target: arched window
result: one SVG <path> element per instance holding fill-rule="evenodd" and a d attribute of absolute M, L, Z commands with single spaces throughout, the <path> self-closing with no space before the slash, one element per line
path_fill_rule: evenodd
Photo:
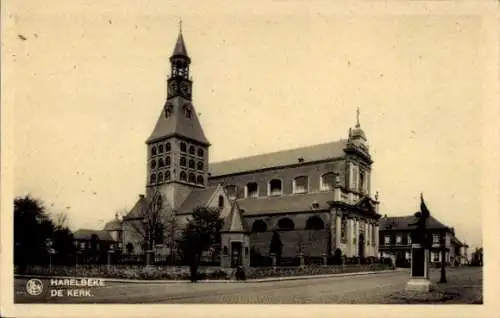
<path fill-rule="evenodd" d="M 319 230 L 324 229 L 324 223 L 322 219 L 320 217 L 316 216 L 313 216 L 309 218 L 306 223 L 306 227 L 305 228 L 309 230 Z"/>
<path fill-rule="evenodd" d="M 160 154 L 163 153 L 164 149 L 164 145 L 162 144 L 161 143 L 158 147 L 158 151 Z"/>
<path fill-rule="evenodd" d="M 306 176 L 298 176 L 300 177 L 296 177 L 293 181 L 293 192 L 296 193 L 304 193 L 308 192 L 308 177 Z"/>
<path fill-rule="evenodd" d="M 181 167 L 185 167 L 186 165 L 186 159 L 185 157 L 181 157 L 180 160 L 180 165 Z"/>
<path fill-rule="evenodd" d="M 190 169 L 194 169 L 195 167 L 195 161 L 192 159 L 190 159 L 189 162 L 189 167 Z"/>
<path fill-rule="evenodd" d="M 218 207 L 222 209 L 224 206 L 224 198 L 221 194 L 218 198 Z"/>
<path fill-rule="evenodd" d="M 203 185 L 204 183 L 204 177 L 202 175 L 198 175 L 197 178 L 197 184 Z"/>
<path fill-rule="evenodd" d="M 259 193 L 258 192 L 258 184 L 255 182 L 251 182 L 246 185 L 246 197 L 255 198 L 253 197 L 258 197 Z"/>
<path fill-rule="evenodd" d="M 184 108 L 184 113 L 187 118 L 191 118 L 192 114 L 192 110 L 188 107 L 190 106 L 185 105 Z"/>
<path fill-rule="evenodd" d="M 165 106 L 165 118 L 167 118 L 171 116 L 173 112 L 173 105 L 171 103 L 167 103 Z"/>
<path fill-rule="evenodd" d="M 237 186 L 235 185 L 227 185 L 225 188 L 228 196 L 229 198 L 234 199 L 237 197 Z"/>
<path fill-rule="evenodd" d="M 151 150 L 151 155 L 154 156 L 158 153 L 157 152 L 156 146 L 153 146 Z"/>
<path fill-rule="evenodd" d="M 186 172 L 182 171 L 181 170 L 180 175 L 179 177 L 181 181 L 185 181 L 187 180 L 187 176 Z"/>
<path fill-rule="evenodd" d="M 204 166 L 204 165 L 202 161 L 198 161 L 197 164 L 197 170 L 201 170 L 199 171 L 203 170 Z"/>
<path fill-rule="evenodd" d="M 195 155 L 195 147 L 194 146 L 190 146 L 189 149 L 189 154 L 194 155 Z"/>
<path fill-rule="evenodd" d="M 151 174 L 150 179 L 150 184 L 155 184 L 156 182 L 156 176 L 155 174 Z"/>
<path fill-rule="evenodd" d="M 281 195 L 282 193 L 282 181 L 278 179 L 274 179 L 269 182 L 269 194 L 272 195 Z"/>
<path fill-rule="evenodd" d="M 164 182 L 163 181 L 163 175 L 160 171 L 160 173 L 158 173 L 158 178 L 157 182 L 160 183 Z"/>
<path fill-rule="evenodd" d="M 164 162 L 163 158 L 160 158 L 159 161 L 159 167 L 163 167 L 164 166 Z"/>
<path fill-rule="evenodd" d="M 294 230 L 295 226 L 293 221 L 289 218 L 283 218 L 278 221 L 278 228 L 281 230 Z"/>
<path fill-rule="evenodd" d="M 365 178 L 365 174 L 364 172 L 360 172 L 359 187 L 359 191 L 363 193 L 365 192 L 365 182 L 366 182 Z"/>
<path fill-rule="evenodd" d="M 333 172 L 329 172 L 322 175 L 320 180 L 320 188 L 322 191 L 326 191 L 331 190 L 334 188 L 335 184 L 335 180 L 336 178 L 334 173 Z"/>
<path fill-rule="evenodd" d="M 180 144 L 180 151 L 182 152 L 186 152 L 186 147 L 187 149 L 186 143 L 182 142 Z"/>
<path fill-rule="evenodd" d="M 198 148 L 197 154 L 199 157 L 203 157 L 204 155 L 204 150 L 202 148 Z"/>
<path fill-rule="evenodd" d="M 254 232 L 265 232 L 267 231 L 267 227 L 266 223 L 262 220 L 257 220 L 252 224 L 252 228 L 251 231 Z"/>
<path fill-rule="evenodd" d="M 171 174 L 169 170 L 168 170 L 166 171 L 165 172 L 165 181 L 169 181 L 171 178 Z"/>
<path fill-rule="evenodd" d="M 171 146 L 170 142 L 167 142 L 165 145 L 165 151 L 167 152 L 171 151 Z"/>
<path fill-rule="evenodd" d="M 170 166 L 171 162 L 170 156 L 166 156 L 165 159 L 165 164 L 166 166 Z"/>
<path fill-rule="evenodd" d="M 191 183 L 195 183 L 196 182 L 196 178 L 194 174 L 192 173 L 189 174 L 189 179 L 187 180 Z"/>
<path fill-rule="evenodd" d="M 152 160 L 151 163 L 151 169 L 154 169 L 156 166 L 156 160 Z"/>

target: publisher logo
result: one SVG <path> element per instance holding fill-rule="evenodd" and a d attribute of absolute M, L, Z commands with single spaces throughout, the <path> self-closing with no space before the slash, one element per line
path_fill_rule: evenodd
<path fill-rule="evenodd" d="M 29 294 L 33 296 L 37 296 L 41 294 L 42 294 L 43 288 L 43 284 L 41 280 L 37 279 L 31 279 L 27 282 L 26 287 L 26 289 Z"/>

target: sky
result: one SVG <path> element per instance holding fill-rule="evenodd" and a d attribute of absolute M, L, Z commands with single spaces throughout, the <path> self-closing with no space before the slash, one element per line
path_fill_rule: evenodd
<path fill-rule="evenodd" d="M 492 80 L 490 36 L 480 15 L 412 13 L 363 13 L 294 1 L 269 1 L 259 10 L 248 3 L 214 6 L 162 1 L 100 1 L 91 5 L 85 1 L 58 1 L 49 4 L 36 1 L 10 2 L 6 12 L 9 45 L 5 57 L 9 67 L 5 85 L 12 92 L 7 99 L 12 120 L 14 196 L 29 195 L 42 199 L 50 212 L 67 212 L 71 229 L 100 228 L 118 212 L 131 208 L 146 187 L 146 140 L 151 132 L 165 100 L 169 60 L 177 37 L 179 17 L 183 20 L 183 34 L 192 63 L 194 105 L 209 141 L 211 162 L 316 144 L 344 138 L 356 122 L 356 108 L 360 107 L 360 123 L 367 136 L 373 160 L 372 190 L 380 193 L 380 212 L 389 216 L 409 215 L 419 209 L 419 196 L 422 192 L 432 215 L 455 229 L 459 238 L 473 247 L 482 245 L 484 170 L 484 133 L 487 84 Z"/>

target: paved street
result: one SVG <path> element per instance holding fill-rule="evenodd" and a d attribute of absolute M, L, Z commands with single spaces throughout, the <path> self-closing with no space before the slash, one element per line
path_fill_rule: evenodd
<path fill-rule="evenodd" d="M 407 271 L 395 271 L 395 272 L 346 277 L 324 278 L 273 282 L 215 283 L 117 283 L 107 282 L 105 287 L 92 287 L 91 296 L 69 297 L 50 297 L 49 291 L 45 290 L 41 296 L 29 296 L 25 291 L 26 279 L 15 279 L 15 301 L 19 303 L 33 302 L 64 303 L 183 303 L 256 304 L 370 304 L 401 303 L 401 300 L 393 299 L 393 295 L 404 289 L 409 275 Z M 476 303 L 481 299 L 482 291 L 482 273 L 480 268 L 462 268 L 458 269 L 448 269 L 447 274 L 449 283 L 444 288 L 462 293 L 458 298 L 449 303 Z M 431 270 L 431 280 L 435 282 L 439 281 L 439 270 Z"/>

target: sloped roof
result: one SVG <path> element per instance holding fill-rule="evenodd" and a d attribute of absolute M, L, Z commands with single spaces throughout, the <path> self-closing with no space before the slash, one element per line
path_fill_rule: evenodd
<path fill-rule="evenodd" d="M 74 238 L 78 240 L 90 240 L 93 234 L 97 235 L 100 241 L 114 241 L 114 240 L 108 232 L 103 230 L 102 230 L 80 229 L 75 232 L 74 233 Z"/>
<path fill-rule="evenodd" d="M 409 225 L 417 222 L 417 218 L 412 215 L 409 216 L 401 216 L 381 218 L 380 221 L 380 230 L 405 230 L 414 229 L 417 227 Z M 445 225 L 431 215 L 427 221 L 427 229 L 449 229 L 449 227 Z"/>
<path fill-rule="evenodd" d="M 237 201 L 241 209 L 244 209 L 244 216 L 255 216 L 263 214 L 281 214 L 297 212 L 301 212 L 323 210 L 328 210 L 330 205 L 326 202 L 333 201 L 333 192 L 322 192 L 290 195 L 265 197 L 242 199 Z M 318 203 L 318 207 L 314 209 L 312 207 L 313 203 Z"/>
<path fill-rule="evenodd" d="M 213 194 L 216 190 L 218 186 L 211 186 L 204 189 L 194 189 L 188 196 L 179 209 L 178 214 L 191 214 L 194 209 L 201 206 L 206 206 Z"/>
<path fill-rule="evenodd" d="M 209 143 L 202 128 L 195 110 L 191 102 L 188 102 L 178 97 L 166 101 L 165 105 L 169 102 L 172 106 L 173 114 L 165 118 L 165 108 L 164 106 L 154 128 L 152 133 L 146 142 L 146 144 L 166 137 L 175 135 L 183 137 L 208 145 Z M 186 103 L 191 109 L 191 118 L 186 117 L 183 108 Z"/>
<path fill-rule="evenodd" d="M 303 163 L 313 162 L 341 157 L 345 155 L 344 150 L 348 140 L 342 139 L 337 141 L 310 146 L 269 153 L 258 155 L 234 159 L 210 164 L 209 169 L 212 178 L 219 176 L 264 169 L 291 165 L 299 163 L 299 158 L 303 159 Z"/>
<path fill-rule="evenodd" d="M 138 218 L 138 217 L 142 217 L 147 210 L 148 208 L 148 204 L 147 199 L 143 196 L 142 195 L 130 211 L 124 216 L 123 220 Z"/>
<path fill-rule="evenodd" d="M 221 232 L 249 232 L 246 222 L 244 221 L 242 217 L 240 208 L 237 202 L 233 202 L 232 205 L 230 213 L 224 221 L 223 228 L 222 226 Z"/>
<path fill-rule="evenodd" d="M 106 231 L 112 231 L 121 230 L 122 228 L 122 224 L 120 220 L 116 219 L 115 219 L 106 223 L 103 230 Z"/>

